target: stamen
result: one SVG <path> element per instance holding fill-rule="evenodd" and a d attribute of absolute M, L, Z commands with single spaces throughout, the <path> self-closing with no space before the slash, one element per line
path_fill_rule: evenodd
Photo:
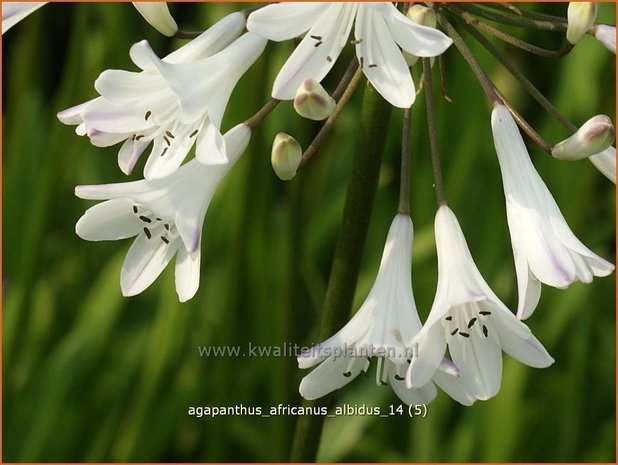
<path fill-rule="evenodd" d="M 170 228 L 169 224 L 164 224 L 164 228 L 169 231 L 170 229 Z"/>
<path fill-rule="evenodd" d="M 138 212 L 138 207 L 135 205 L 134 204 L 132 208 L 134 213 L 137 214 Z"/>
<path fill-rule="evenodd" d="M 483 333 L 485 337 L 488 337 L 488 330 L 486 326 L 484 325 L 483 324 L 482 329 Z"/>
<path fill-rule="evenodd" d="M 467 338 L 471 337 L 470 336 L 469 333 L 464 332 L 460 332 L 459 334 L 464 337 Z"/>
<path fill-rule="evenodd" d="M 332 62 L 332 58 L 329 56 L 328 55 L 326 59 L 328 63 L 331 63 Z"/>
<path fill-rule="evenodd" d="M 324 42 L 320 41 L 318 42 L 313 46 L 317 48 L 318 47 Z"/>
<path fill-rule="evenodd" d="M 166 135 L 171 138 L 172 138 L 172 139 L 176 137 L 169 131 L 166 131 Z"/>
<path fill-rule="evenodd" d="M 167 136 L 162 137 L 164 138 L 165 143 L 169 146 L 171 145 L 169 139 L 168 140 Z"/>
<path fill-rule="evenodd" d="M 400 376 L 397 374 L 395 374 L 394 377 L 396 380 L 401 381 L 405 380 L 405 378 Z"/>
<path fill-rule="evenodd" d="M 312 35 L 310 37 L 318 41 L 321 41 L 322 40 L 322 36 Z"/>
<path fill-rule="evenodd" d="M 139 219 L 143 221 L 143 222 L 150 223 L 153 221 L 149 218 L 145 216 L 139 216 Z"/>
<path fill-rule="evenodd" d="M 477 320 L 476 316 L 475 318 L 472 318 L 468 324 L 468 328 L 471 328 Z"/>
<path fill-rule="evenodd" d="M 136 141 L 141 139 L 145 137 L 146 136 L 142 134 L 140 135 L 135 136 L 135 139 Z"/>
<path fill-rule="evenodd" d="M 169 239 L 168 239 L 164 236 L 160 236 L 161 239 L 165 244 L 169 244 Z"/>
<path fill-rule="evenodd" d="M 360 68 L 362 69 L 364 65 L 364 57 L 360 57 L 359 60 Z"/>
<path fill-rule="evenodd" d="M 148 239 L 151 239 L 152 235 L 150 231 L 147 227 L 144 227 L 143 230 L 146 235 Z"/>
<path fill-rule="evenodd" d="M 371 64 L 367 66 L 369 67 L 367 68 L 374 68 L 378 66 L 377 64 Z"/>
<path fill-rule="evenodd" d="M 162 219 L 158 217 L 157 216 L 156 221 L 161 221 Z"/>
<path fill-rule="evenodd" d="M 455 329 L 449 334 L 454 335 L 459 331 L 458 328 Z"/>
<path fill-rule="evenodd" d="M 144 120 L 148 120 L 149 118 L 152 114 L 153 113 L 149 110 L 150 111 L 147 111 L 144 118 L 146 119 Z"/>
<path fill-rule="evenodd" d="M 136 139 L 136 134 L 133 134 L 132 138 L 130 139 L 133 141 L 137 140 Z"/>
<path fill-rule="evenodd" d="M 345 373 L 344 371 L 343 376 L 347 378 L 351 377 L 351 374 L 353 374 L 349 371 L 346 372 Z"/>
<path fill-rule="evenodd" d="M 447 321 L 452 321 L 452 316 L 448 316 L 444 319 Z"/>
<path fill-rule="evenodd" d="M 410 364 L 411 363 L 411 359 L 407 359 L 407 363 Z"/>
<path fill-rule="evenodd" d="M 487 315 L 491 315 L 491 312 L 489 311 L 480 311 L 479 314 L 482 315 L 486 316 Z"/>
<path fill-rule="evenodd" d="M 165 154 L 168 150 L 169 147 L 166 147 L 162 152 L 160 156 L 161 156 L 161 157 L 165 155 Z"/>
<path fill-rule="evenodd" d="M 189 136 L 191 138 L 197 135 L 199 131 L 198 129 L 194 130 Z"/>

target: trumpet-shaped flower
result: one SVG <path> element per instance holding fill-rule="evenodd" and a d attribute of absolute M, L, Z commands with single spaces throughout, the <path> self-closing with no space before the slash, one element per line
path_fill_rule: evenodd
<path fill-rule="evenodd" d="M 566 288 L 575 281 L 590 282 L 594 276 L 607 276 L 614 269 L 613 265 L 595 254 L 582 244 L 569 228 L 554 199 L 534 167 L 517 126 L 508 109 L 503 105 L 496 105 L 492 113 L 492 127 L 495 146 L 501 169 L 507 209 L 507 217 L 514 255 L 518 286 L 519 298 L 517 316 L 521 319 L 526 319 L 532 314 L 539 300 L 542 283 L 559 288 Z"/>
<path fill-rule="evenodd" d="M 429 316 L 422 329 L 412 341 L 418 345 L 418 355 L 412 362 L 406 375 L 406 384 L 413 388 L 423 385 L 432 377 L 438 368 L 448 345 L 451 357 L 459 372 L 459 378 L 464 390 L 472 395 L 474 399 L 486 400 L 496 395 L 500 387 L 502 374 L 502 350 L 528 366 L 543 368 L 552 364 L 553 360 L 541 344 L 532 334 L 528 327 L 514 316 L 491 290 L 481 275 L 472 258 L 462 231 L 454 214 L 448 207 L 443 205 L 436 214 L 435 229 L 438 260 L 438 282 L 436 294 Z"/>
<path fill-rule="evenodd" d="M 115 240 L 137 236 L 128 252 L 121 271 L 121 288 L 124 296 L 131 296 L 140 293 L 152 284 L 173 257 L 177 254 L 175 273 L 176 277 L 176 288 L 180 301 L 185 301 L 193 297 L 199 286 L 201 229 L 209 203 L 219 183 L 238 159 L 248 144 L 251 132 L 247 125 L 240 124 L 225 134 L 228 162 L 224 164 L 208 166 L 195 159 L 185 164 L 170 176 L 160 179 L 103 185 L 79 186 L 75 189 L 75 195 L 83 199 L 106 200 L 87 210 L 76 225 L 76 232 L 81 238 L 92 241 Z"/>
<path fill-rule="evenodd" d="M 252 13 L 247 22 L 248 30 L 274 41 L 284 41 L 307 33 L 280 71 L 274 83 L 272 97 L 283 100 L 293 99 L 300 84 L 307 79 L 321 81 L 330 71 L 346 43 L 354 23 L 354 44 L 360 65 L 365 75 L 379 93 L 394 106 L 408 109 L 415 100 L 414 84 L 401 49 L 416 56 L 431 57 L 443 53 L 452 43 L 451 39 L 438 30 L 417 24 L 398 11 L 392 3 L 319 3 L 283 3 L 267 6 Z"/>
<path fill-rule="evenodd" d="M 66 124 L 78 124 L 77 133 L 88 135 L 95 146 L 109 146 L 124 141 L 118 156 L 119 165 L 126 174 L 130 173 L 140 156 L 149 145 L 154 143 L 143 173 L 147 179 L 160 178 L 168 175 L 178 168 L 195 143 L 197 158 L 207 164 L 225 163 L 225 144 L 219 130 L 223 114 L 231 93 L 238 80 L 263 51 L 266 41 L 250 32 L 234 41 L 245 24 L 243 13 L 234 13 L 221 20 L 198 38 L 162 60 L 155 55 L 145 40 L 131 47 L 130 57 L 142 72 L 107 70 L 100 75 L 95 84 L 100 97 L 58 114 L 59 119 Z"/>
<path fill-rule="evenodd" d="M 3 34 L 23 19 L 49 2 L 2 2 L 2 34 Z"/>
<path fill-rule="evenodd" d="M 298 359 L 300 369 L 320 365 L 302 379 L 299 390 L 305 399 L 316 399 L 344 386 L 369 368 L 371 357 L 379 357 L 375 381 L 380 385 L 389 384 L 402 401 L 408 404 L 429 403 L 436 396 L 436 389 L 430 377 L 413 389 L 405 388 L 404 377 L 410 360 L 415 356 L 413 347 L 405 346 L 422 327 L 417 313 L 411 286 L 411 265 L 412 223 L 409 215 L 398 214 L 393 221 L 389 231 L 377 277 L 369 295 L 353 318 L 334 336 L 304 352 Z M 456 371 L 451 362 L 446 360 L 442 362 L 442 370 L 433 379 L 451 395 L 463 403 L 470 403 L 467 394 L 459 388 L 456 378 Z"/>

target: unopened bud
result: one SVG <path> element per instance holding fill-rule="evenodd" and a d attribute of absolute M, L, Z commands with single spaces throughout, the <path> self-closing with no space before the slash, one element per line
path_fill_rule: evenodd
<path fill-rule="evenodd" d="M 568 23 L 566 37 L 569 43 L 575 45 L 594 24 L 599 6 L 594 2 L 570 2 L 568 8 L 567 15 Z"/>
<path fill-rule="evenodd" d="M 605 46 L 609 50 L 616 55 L 616 30 L 615 26 L 601 24 L 594 27 L 594 32 L 595 38 Z"/>
<path fill-rule="evenodd" d="M 278 133 L 274 140 L 271 155 L 271 164 L 277 176 L 283 180 L 291 180 L 295 175 L 300 163 L 302 154 L 302 150 L 299 144 L 294 138 L 287 134 L 283 133 Z"/>
<path fill-rule="evenodd" d="M 605 115 L 597 115 L 592 118 L 582 125 L 579 130 L 567 139 L 555 145 L 552 150 L 552 154 L 555 158 L 563 160 L 577 160 L 590 157 L 607 149 L 613 143 L 615 136 L 615 130 L 609 117 Z"/>
<path fill-rule="evenodd" d="M 336 105 L 335 101 L 325 90 L 319 82 L 312 79 L 307 79 L 298 88 L 294 101 L 294 107 L 297 113 L 302 117 L 316 121 L 321 121 L 329 117 L 335 111 Z"/>
<path fill-rule="evenodd" d="M 429 27 L 435 28 L 437 23 L 437 17 L 435 11 L 431 8 L 418 4 L 410 6 L 406 15 L 409 19 L 418 24 Z M 414 65 L 419 57 L 404 51 L 402 52 L 408 66 Z M 431 60 L 433 62 L 433 56 Z"/>
<path fill-rule="evenodd" d="M 133 5 L 149 24 L 162 34 L 169 37 L 174 36 L 178 30 L 178 26 L 170 13 L 168 6 L 166 2 L 133 2 Z"/>

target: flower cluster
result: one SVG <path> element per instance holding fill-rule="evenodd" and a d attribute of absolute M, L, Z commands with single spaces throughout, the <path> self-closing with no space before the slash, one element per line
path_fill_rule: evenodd
<path fill-rule="evenodd" d="M 480 21 L 468 19 L 478 10 L 429 3 L 400 11 L 393 3 L 283 2 L 230 14 L 169 55 L 159 58 L 145 40 L 132 45 L 129 54 L 138 71 L 106 70 L 93 83 L 98 96 L 58 113 L 58 118 L 99 148 L 120 144 L 117 163 L 124 174 L 131 174 L 145 151 L 151 147 L 143 169 L 144 179 L 131 182 L 75 187 L 78 198 L 103 201 L 89 208 L 75 225 L 80 238 L 92 241 L 134 238 L 120 272 L 121 293 L 132 297 L 148 288 L 175 256 L 176 291 L 181 302 L 193 298 L 199 287 L 203 222 L 215 190 L 246 149 L 253 130 L 280 101 L 292 100 L 299 116 L 324 123 L 323 131 L 329 131 L 357 82 L 363 78 L 392 106 L 409 111 L 421 89 L 414 82 L 411 66 L 422 60 L 428 115 L 431 121 L 431 75 L 433 61 L 455 44 L 469 62 L 474 59 L 448 19 L 453 17 L 473 27 Z M 458 221 L 441 193 L 434 224 L 439 278 L 434 300 L 424 324 L 417 311 L 411 281 L 413 227 L 409 207 L 403 201 L 390 227 L 376 279 L 362 305 L 346 325 L 298 358 L 300 369 L 315 368 L 302 379 L 299 390 L 305 399 L 316 399 L 337 390 L 368 370 L 373 357 L 377 358 L 376 384 L 389 386 L 407 404 L 427 404 L 437 395 L 436 385 L 464 406 L 496 396 L 501 384 L 503 352 L 531 367 L 546 368 L 555 361 L 524 322 L 537 308 L 542 284 L 563 289 L 578 281 L 588 283 L 596 276 L 608 276 L 615 267 L 586 247 L 569 228 L 557 204 L 532 163 L 515 118 L 529 135 L 536 136 L 474 62 L 472 67 L 493 104 L 491 128 L 502 179 L 518 290 L 517 312 L 512 313 L 487 284 L 475 264 Z M 277 42 L 301 39 L 274 78 L 271 101 L 252 117 L 223 132 L 222 122 L 226 107 L 239 80 L 260 57 L 269 41 Z M 570 137 L 545 151 L 562 161 L 587 158 L 615 183 L 614 129 L 609 117 L 598 114 L 579 128 L 567 123 Z M 565 54 L 588 33 L 615 53 L 615 27 L 595 23 L 598 6 L 588 1 L 570 5 L 567 18 L 542 18 L 533 24 L 549 22 L 566 37 Z M 272 168 L 282 180 L 292 179 L 307 158 L 295 138 L 281 132 L 275 139 L 271 155 Z M 161 34 L 184 38 L 165 4 L 137 3 L 136 8 Z M 355 55 L 342 90 L 329 94 L 321 84 L 349 45 Z M 43 4 L 24 4 L 3 7 L 3 32 Z M 409 178 L 407 164 L 402 162 L 402 179 Z M 402 199 L 409 195 L 402 180 Z M 443 184 L 436 173 L 436 190 Z M 522 45 L 519 39 L 511 37 L 507 41 Z"/>

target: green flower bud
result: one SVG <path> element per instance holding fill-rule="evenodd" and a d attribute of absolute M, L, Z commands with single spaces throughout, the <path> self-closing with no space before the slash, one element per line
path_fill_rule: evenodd
<path fill-rule="evenodd" d="M 271 162 L 273 169 L 278 177 L 282 180 L 289 180 L 295 177 L 296 172 L 299 166 L 302 154 L 302 150 L 298 142 L 292 137 L 285 133 L 278 133 L 275 138 L 273 143 L 271 155 Z"/>
<path fill-rule="evenodd" d="M 552 154 L 555 158 L 563 160 L 579 160 L 601 152 L 610 147 L 614 140 L 615 136 L 615 130 L 610 118 L 605 115 L 597 115 L 587 121 L 580 129 L 567 139 L 555 145 L 552 150 Z"/>
<path fill-rule="evenodd" d="M 321 121 L 329 117 L 335 111 L 336 105 L 335 101 L 325 90 L 320 83 L 312 79 L 306 79 L 300 86 L 297 91 L 294 101 L 294 107 L 297 113 L 302 117 L 316 121 Z"/>
<path fill-rule="evenodd" d="M 598 9 L 597 3 L 593 2 L 570 2 L 568 8 L 567 14 L 568 22 L 566 37 L 569 43 L 575 45 L 594 24 Z"/>

